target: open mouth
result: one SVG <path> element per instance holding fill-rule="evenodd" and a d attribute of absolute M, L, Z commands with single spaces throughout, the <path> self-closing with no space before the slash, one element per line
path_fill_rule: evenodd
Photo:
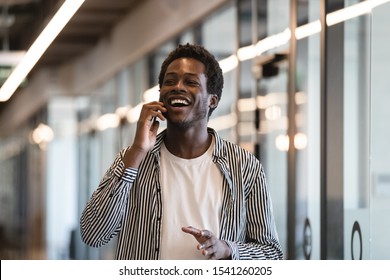
<path fill-rule="evenodd" d="M 185 99 L 174 98 L 169 100 L 169 105 L 173 107 L 184 107 L 190 105 L 189 101 L 185 100 Z"/>

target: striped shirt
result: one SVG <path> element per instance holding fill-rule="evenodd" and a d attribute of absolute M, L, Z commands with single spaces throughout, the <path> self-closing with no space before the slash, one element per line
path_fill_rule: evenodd
<path fill-rule="evenodd" d="M 106 244 L 119 233 L 116 254 L 116 259 L 127 259 L 154 260 L 159 259 L 159 252 L 161 237 L 163 204 L 159 180 L 160 146 L 166 134 L 165 130 L 158 135 L 154 146 L 141 163 L 138 169 L 130 168 L 125 168 L 122 159 L 128 148 L 123 149 L 103 177 L 98 187 L 92 195 L 83 212 L 80 219 L 80 227 L 82 240 L 87 244 L 94 247 L 99 247 Z M 215 146 L 212 159 L 219 169 L 223 177 L 222 196 L 222 203 L 219 238 L 227 243 L 232 252 L 232 259 L 283 259 L 283 255 L 277 234 L 272 209 L 272 204 L 263 167 L 259 161 L 250 153 L 237 145 L 224 140 L 212 129 L 208 127 L 208 132 L 215 137 Z"/>

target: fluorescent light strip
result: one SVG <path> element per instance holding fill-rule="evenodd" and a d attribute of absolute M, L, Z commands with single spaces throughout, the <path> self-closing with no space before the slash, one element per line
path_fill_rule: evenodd
<path fill-rule="evenodd" d="M 265 52 L 272 49 L 279 47 L 289 42 L 289 41 L 291 37 L 291 32 L 289 28 L 286 28 L 284 31 L 274 35 L 272 35 L 261 40 L 256 44 L 256 52 L 257 56 L 259 56 Z"/>
<path fill-rule="evenodd" d="M 390 2 L 390 0 L 371 0 L 372 6 L 372 8 L 374 8 L 380 5 Z"/>
<path fill-rule="evenodd" d="M 230 56 L 224 59 L 219 61 L 220 66 L 224 74 L 225 73 L 226 73 L 233 70 L 234 69 L 238 66 L 238 60 L 237 56 L 233 54 L 233 55 Z"/>
<path fill-rule="evenodd" d="M 331 26 L 348 20 L 371 12 L 371 5 L 370 1 L 365 1 L 339 10 L 331 13 L 326 16 L 326 22 L 328 26 Z"/>
<path fill-rule="evenodd" d="M 255 45 L 250 45 L 248 46 L 247 46 L 239 48 L 237 52 L 237 56 L 240 61 L 243 61 L 255 58 L 256 56 L 256 49 Z"/>
<path fill-rule="evenodd" d="M 0 101 L 7 101 L 13 94 L 46 50 L 64 27 L 69 21 L 83 3 L 86 0 L 66 0 L 52 19 L 35 41 L 22 59 L 0 89 Z"/>
<path fill-rule="evenodd" d="M 256 45 L 251 45 L 240 48 L 237 52 L 237 57 L 239 61 L 243 61 L 255 58 L 255 57 L 260 55 L 267 51 L 281 46 L 285 44 L 290 40 L 291 34 L 290 29 L 288 28 L 281 32 L 270 36 L 258 41 Z M 235 68 L 230 68 L 229 71 Z M 238 60 L 236 65 L 238 65 Z"/>
<path fill-rule="evenodd" d="M 317 20 L 310 23 L 297 27 L 295 31 L 295 38 L 298 40 L 302 39 L 321 32 L 321 22 L 318 20 Z"/>

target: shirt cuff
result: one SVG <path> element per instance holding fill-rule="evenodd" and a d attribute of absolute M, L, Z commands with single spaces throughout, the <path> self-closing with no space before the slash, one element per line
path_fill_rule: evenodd
<path fill-rule="evenodd" d="M 237 244 L 234 242 L 225 240 L 225 241 L 230 248 L 231 250 L 231 259 L 234 260 L 239 260 L 239 250 Z"/>
<path fill-rule="evenodd" d="M 136 177 L 138 173 L 138 169 L 130 167 L 124 169 L 121 179 L 125 181 L 130 183 L 134 182 Z"/>
<path fill-rule="evenodd" d="M 124 163 L 121 161 L 120 160 L 114 170 L 114 172 L 115 176 L 121 179 L 126 182 L 133 183 L 138 173 L 138 169 L 130 167 L 126 168 L 125 167 Z"/>

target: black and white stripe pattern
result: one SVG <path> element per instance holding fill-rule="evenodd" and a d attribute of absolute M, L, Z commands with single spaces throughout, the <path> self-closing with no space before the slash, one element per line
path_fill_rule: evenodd
<path fill-rule="evenodd" d="M 96 190 L 92 195 L 81 216 L 80 225 L 82 239 L 87 244 L 94 247 L 98 247 L 108 243 L 113 236 L 119 234 L 116 259 L 158 259 L 159 255 L 162 207 L 163 207 L 159 179 L 160 145 L 166 133 L 164 130 L 158 136 L 154 147 L 140 165 L 139 169 L 125 168 L 122 159 L 127 149 L 122 150 L 104 176 Z M 220 232 L 219 237 L 232 248 L 232 259 L 283 259 L 283 255 L 276 231 L 272 210 L 272 204 L 263 168 L 260 162 L 249 152 L 234 144 L 221 139 L 215 131 L 209 128 L 209 133 L 214 135 L 216 144 L 213 153 L 213 161 L 219 168 L 223 176 L 223 196 Z"/>

